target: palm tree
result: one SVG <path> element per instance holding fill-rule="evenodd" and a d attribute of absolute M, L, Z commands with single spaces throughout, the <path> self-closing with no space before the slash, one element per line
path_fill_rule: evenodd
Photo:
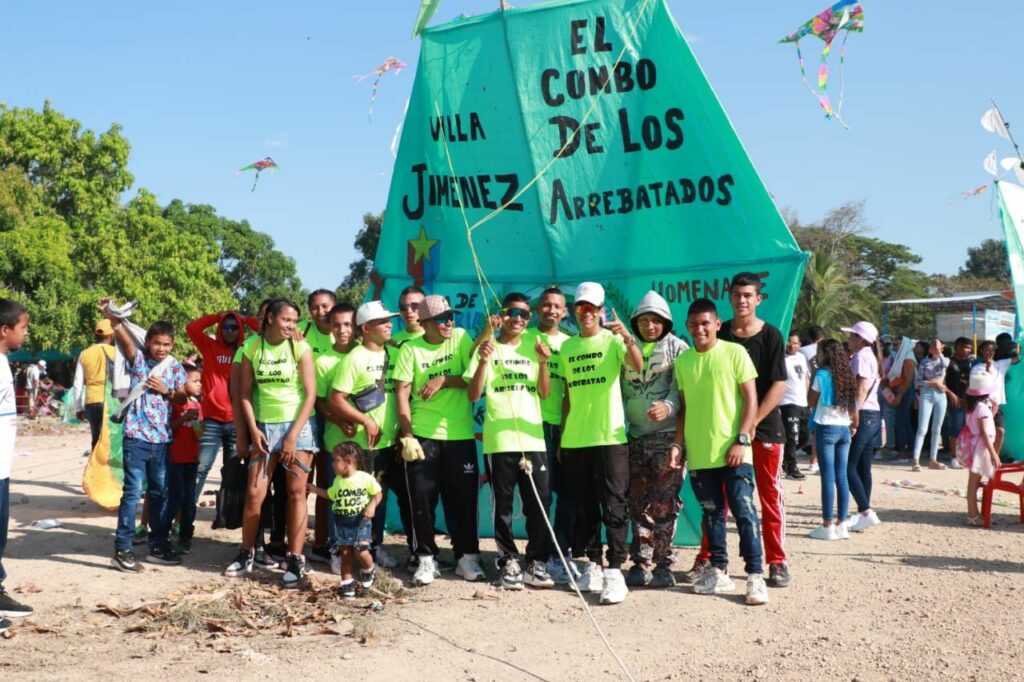
<path fill-rule="evenodd" d="M 850 291 L 851 287 L 842 262 L 821 250 L 811 251 L 811 257 L 806 265 L 804 281 L 796 309 L 795 320 L 795 328 L 803 329 L 810 325 L 819 325 L 834 334 L 838 331 L 839 327 L 863 319 L 869 319 L 873 317 L 860 302 L 855 300 Z"/>

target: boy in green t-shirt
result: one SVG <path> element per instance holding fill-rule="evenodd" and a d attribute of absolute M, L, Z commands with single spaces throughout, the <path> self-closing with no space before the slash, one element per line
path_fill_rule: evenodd
<path fill-rule="evenodd" d="M 389 344 L 392 334 L 392 318 L 397 315 L 387 310 L 379 300 L 361 304 L 356 313 L 356 326 L 361 331 L 362 343 L 352 350 L 334 374 L 328 388 L 331 411 L 356 428 L 353 434 L 345 434 L 343 441 L 353 441 L 363 449 L 362 467 L 373 474 L 383 486 L 382 498 L 386 501 L 388 489 L 395 490 L 403 522 L 408 527 L 408 500 L 405 490 L 403 473 L 396 459 L 397 413 L 393 379 L 394 361 L 397 351 Z M 386 568 L 395 567 L 397 561 L 383 544 L 387 505 L 383 504 L 374 518 L 372 548 L 376 563 Z"/>
<path fill-rule="evenodd" d="M 421 288 L 414 286 L 408 286 L 401 291 L 399 298 L 399 311 L 404 323 L 404 329 L 393 333 L 392 341 L 395 346 L 400 346 L 409 339 L 421 337 L 424 333 L 419 321 L 418 310 L 426 295 Z"/>
<path fill-rule="evenodd" d="M 531 314 L 529 299 L 522 293 L 509 293 L 502 302 L 500 334 L 496 340 L 487 339 L 480 344 L 463 378 L 469 381 L 469 401 L 474 402 L 486 393 L 486 404 L 483 428 L 483 445 L 494 498 L 494 535 L 498 550 L 499 586 L 508 589 L 522 589 L 525 584 L 540 588 L 554 587 L 554 583 L 545 568 L 549 553 L 549 537 L 544 512 L 550 505 L 549 470 L 545 447 L 541 402 L 550 392 L 549 360 L 552 351 L 535 335 L 523 336 Z M 525 517 L 528 538 L 525 557 L 527 564 L 525 576 L 520 566 L 512 528 L 513 496 L 517 484 Z"/>
<path fill-rule="evenodd" d="M 348 442 L 339 445 L 332 451 L 332 467 L 335 477 L 329 489 L 307 484 L 307 491 L 331 503 L 335 542 L 333 549 L 341 557 L 339 592 L 343 599 L 355 599 L 354 564 L 359 563 L 359 582 L 364 589 L 372 586 L 375 579 L 375 567 L 370 551 L 371 527 L 382 499 L 381 489 L 376 479 L 367 472 L 359 470 L 358 461 L 362 452 L 358 445 Z"/>
<path fill-rule="evenodd" d="M 436 557 L 439 551 L 434 538 L 435 510 L 439 495 L 444 505 L 445 519 L 458 563 L 456 573 L 471 582 L 486 577 L 480 566 L 477 516 L 478 476 L 477 456 L 473 417 L 463 375 L 470 360 L 473 343 L 465 330 L 454 327 L 454 314 L 444 296 L 430 295 L 417 308 L 424 335 L 407 341 L 401 346 L 393 373 L 402 451 L 412 515 L 411 526 L 414 555 L 418 561 L 412 581 L 418 585 L 428 585 L 437 576 Z"/>
<path fill-rule="evenodd" d="M 740 552 L 745 561 L 747 574 L 746 603 L 752 606 L 767 603 L 767 589 L 762 574 L 762 552 L 757 513 L 753 503 L 754 477 L 751 437 L 757 413 L 756 370 L 744 347 L 716 338 L 721 324 L 714 301 L 702 297 L 690 304 L 686 326 L 695 346 L 676 357 L 674 371 L 680 394 L 680 408 L 675 441 L 670 451 L 669 469 L 680 470 L 684 451 L 693 490 L 703 509 L 703 530 L 711 552 L 711 569 L 704 571 L 694 582 L 693 591 L 699 594 L 729 593 L 736 587 L 727 573 L 728 561 L 725 518 L 727 501 L 735 519 L 740 538 Z"/>
<path fill-rule="evenodd" d="M 601 593 L 601 604 L 616 604 L 624 601 L 629 591 L 620 567 L 627 557 L 627 498 L 629 481 L 628 450 L 619 376 L 625 363 L 634 370 L 642 369 L 643 357 L 630 332 L 613 311 L 613 319 L 602 328 L 604 313 L 604 289 L 600 284 L 585 281 L 576 289 L 574 310 L 581 334 L 562 343 L 561 353 L 566 379 L 566 408 L 560 454 L 576 515 L 576 531 L 572 552 L 573 558 L 587 558 L 578 567 L 582 576 L 578 582 L 581 590 Z M 608 541 L 607 564 L 602 572 L 601 520 L 606 527 Z"/>

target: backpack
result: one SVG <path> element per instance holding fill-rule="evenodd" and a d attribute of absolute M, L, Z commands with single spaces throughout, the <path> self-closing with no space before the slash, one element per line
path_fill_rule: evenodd
<path fill-rule="evenodd" d="M 976 433 L 972 432 L 969 427 L 968 423 L 965 419 L 965 423 L 958 436 L 956 457 L 958 462 L 965 468 L 970 468 L 977 450 L 981 442 L 980 434 L 980 430 Z"/>

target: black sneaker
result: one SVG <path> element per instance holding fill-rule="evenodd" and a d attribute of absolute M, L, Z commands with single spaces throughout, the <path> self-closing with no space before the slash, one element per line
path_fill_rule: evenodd
<path fill-rule="evenodd" d="M 359 582 L 363 588 L 369 588 L 373 586 L 376 576 L 376 570 L 375 566 L 371 566 L 370 568 L 365 570 L 361 569 L 359 571 Z"/>
<path fill-rule="evenodd" d="M 263 570 L 274 570 L 280 568 L 282 562 L 270 556 L 264 548 L 260 548 L 255 550 L 252 562 L 252 565 Z"/>
<path fill-rule="evenodd" d="M 241 577 L 247 575 L 252 570 L 255 553 L 253 549 L 248 549 L 243 547 L 239 551 L 234 560 L 225 568 L 224 575 L 227 577 Z"/>
<path fill-rule="evenodd" d="M 5 618 L 0 618 L 0 633 L 4 633 L 12 627 L 13 623 L 9 620 Z"/>
<path fill-rule="evenodd" d="M 652 574 L 652 579 L 649 586 L 656 589 L 666 589 L 676 586 L 676 580 L 670 569 L 665 567 L 656 567 Z"/>
<path fill-rule="evenodd" d="M 790 580 L 790 576 L 788 571 L 788 567 L 786 563 L 780 563 L 778 564 L 773 564 L 769 566 L 769 577 L 767 581 L 768 586 L 781 588 L 789 586 Z"/>
<path fill-rule="evenodd" d="M 330 549 L 328 545 L 322 545 L 318 546 L 314 545 L 310 553 L 309 558 L 311 561 L 319 563 L 330 563 L 331 554 L 330 553 Z"/>
<path fill-rule="evenodd" d="M 786 470 L 786 478 L 793 480 L 804 480 L 806 477 L 804 473 L 800 471 L 798 467 L 793 467 L 793 468 Z"/>
<path fill-rule="evenodd" d="M 282 564 L 286 562 L 288 555 L 288 550 L 286 545 L 282 542 L 271 542 L 265 546 L 266 554 L 277 561 Z"/>
<path fill-rule="evenodd" d="M 116 551 L 112 561 L 112 565 L 123 572 L 136 573 L 143 571 L 143 566 L 137 560 L 132 550 Z"/>
<path fill-rule="evenodd" d="M 644 587 L 650 585 L 653 578 L 651 569 L 640 564 L 633 564 L 627 574 L 625 580 L 628 587 Z"/>
<path fill-rule="evenodd" d="M 145 560 L 150 563 L 165 565 L 180 565 L 182 562 L 182 557 L 168 544 L 158 547 L 150 548 L 149 552 Z"/>
<path fill-rule="evenodd" d="M 186 555 L 190 553 L 192 549 L 192 539 L 180 539 L 180 537 L 174 548 L 177 553 L 181 555 Z"/>
<path fill-rule="evenodd" d="M 302 578 L 308 574 L 308 570 L 306 566 L 306 560 L 303 554 L 289 556 L 287 563 L 287 568 L 282 577 L 282 587 L 289 589 L 293 589 L 298 588 Z"/>
<path fill-rule="evenodd" d="M 33 614 L 33 608 L 29 606 L 21 604 L 13 599 L 7 592 L 0 592 L 0 617 L 16 618 L 29 616 Z"/>
<path fill-rule="evenodd" d="M 355 580 L 351 580 L 342 584 L 338 589 L 339 596 L 345 600 L 354 600 L 356 595 Z"/>

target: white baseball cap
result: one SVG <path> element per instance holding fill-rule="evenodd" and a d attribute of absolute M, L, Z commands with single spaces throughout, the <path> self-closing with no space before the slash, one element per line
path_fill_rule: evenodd
<path fill-rule="evenodd" d="M 583 282 L 576 288 L 574 299 L 574 304 L 589 303 L 597 307 L 602 307 L 605 300 L 605 292 L 603 286 L 595 282 Z"/>
<path fill-rule="evenodd" d="M 399 314 L 388 311 L 381 301 L 370 301 L 359 306 L 356 313 L 356 325 L 360 326 L 369 322 L 395 317 Z"/>
<path fill-rule="evenodd" d="M 878 332 L 876 326 L 867 321 L 859 321 L 850 327 L 841 327 L 841 331 L 858 335 L 869 344 L 873 344 L 878 337 Z"/>

